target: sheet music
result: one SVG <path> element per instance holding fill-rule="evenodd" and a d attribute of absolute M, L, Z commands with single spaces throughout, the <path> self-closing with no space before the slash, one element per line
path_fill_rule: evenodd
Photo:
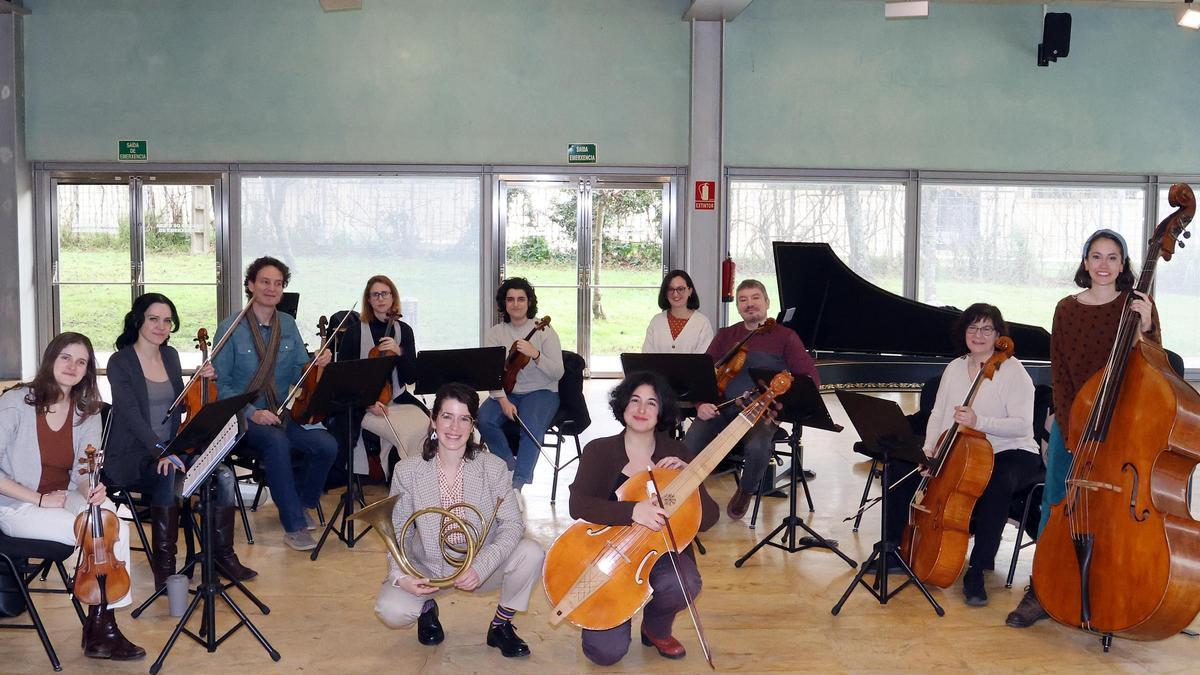
<path fill-rule="evenodd" d="M 209 474 L 216 464 L 223 460 L 239 438 L 237 415 L 229 417 L 225 425 L 201 455 L 198 456 L 186 473 L 181 496 L 187 498 L 191 496 Z"/>

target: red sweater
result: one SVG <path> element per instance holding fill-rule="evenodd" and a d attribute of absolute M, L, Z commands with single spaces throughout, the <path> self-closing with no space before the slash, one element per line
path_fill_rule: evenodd
<path fill-rule="evenodd" d="M 786 326 L 777 325 L 769 332 L 753 336 L 745 344 L 747 351 L 782 355 L 793 375 L 808 375 L 819 388 L 820 380 L 814 362 L 797 333 Z M 721 329 L 715 335 L 706 352 L 716 362 L 750 332 L 742 321 Z"/>

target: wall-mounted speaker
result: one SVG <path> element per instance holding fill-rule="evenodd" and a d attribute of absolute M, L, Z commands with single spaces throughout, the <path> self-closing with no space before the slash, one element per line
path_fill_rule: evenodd
<path fill-rule="evenodd" d="M 1071 15 L 1067 13 L 1058 13 L 1050 12 L 1045 15 L 1044 20 L 1042 42 L 1038 45 L 1037 66 L 1048 66 L 1050 61 L 1055 61 L 1059 58 L 1066 58 L 1069 54 L 1071 27 Z"/>

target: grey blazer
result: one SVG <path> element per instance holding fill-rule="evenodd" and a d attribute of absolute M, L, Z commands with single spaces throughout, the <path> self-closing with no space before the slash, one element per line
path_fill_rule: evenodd
<path fill-rule="evenodd" d="M 29 489 L 36 491 L 41 479 L 41 458 L 37 436 L 37 415 L 34 406 L 25 403 L 27 387 L 18 387 L 0 395 L 0 475 L 11 479 Z M 85 456 L 84 451 L 89 443 L 99 449 L 101 442 L 101 422 L 99 414 L 89 416 L 81 422 L 79 412 L 75 411 L 71 423 L 75 425 L 72 435 L 76 461 Z M 0 494 L 0 506 L 12 508 L 24 503 L 14 498 Z M 71 472 L 70 489 L 77 489 L 84 478 L 77 472 Z"/>
<path fill-rule="evenodd" d="M 157 455 L 154 447 L 159 441 L 152 429 L 159 420 L 151 421 L 145 376 L 133 347 L 129 345 L 113 354 L 107 363 L 107 374 L 112 392 L 112 407 L 109 419 L 110 430 L 106 450 L 104 474 L 119 486 L 132 486 L 138 483 L 144 469 Z M 160 352 L 167 375 L 177 396 L 183 388 L 182 373 L 178 353 L 173 347 L 161 345 Z M 177 429 L 181 421 L 181 409 L 177 408 L 172 414 L 171 425 Z"/>
<path fill-rule="evenodd" d="M 476 554 L 472 567 L 482 581 L 487 579 L 513 552 L 523 535 L 525 524 L 513 491 L 511 474 L 503 460 L 487 452 L 481 452 L 463 466 L 463 500 L 478 508 L 485 520 L 491 517 L 498 498 L 504 498 L 487 538 Z M 441 506 L 435 460 L 426 461 L 418 455 L 404 460 L 396 465 L 390 491 L 391 495 L 400 494 L 393 511 L 393 523 L 398 536 L 409 515 L 423 508 Z M 454 571 L 443 559 L 438 536 L 439 517 L 423 516 L 417 520 L 402 545 L 409 560 L 433 577 L 444 577 Z M 398 566 L 389 556 L 389 570 L 393 578 L 400 574 Z M 469 512 L 469 521 L 482 531 L 482 524 L 474 521 L 474 514 Z"/>

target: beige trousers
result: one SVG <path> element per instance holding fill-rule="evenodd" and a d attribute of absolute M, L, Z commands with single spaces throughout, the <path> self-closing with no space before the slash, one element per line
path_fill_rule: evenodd
<path fill-rule="evenodd" d="M 422 409 L 414 405 L 389 404 L 387 408 L 386 418 L 368 412 L 363 416 L 362 428 L 379 436 L 383 446 L 382 458 L 385 462 L 388 455 L 388 444 L 396 447 L 401 460 L 414 456 L 419 456 L 422 450 L 422 445 L 430 431 L 430 421 Z"/>

